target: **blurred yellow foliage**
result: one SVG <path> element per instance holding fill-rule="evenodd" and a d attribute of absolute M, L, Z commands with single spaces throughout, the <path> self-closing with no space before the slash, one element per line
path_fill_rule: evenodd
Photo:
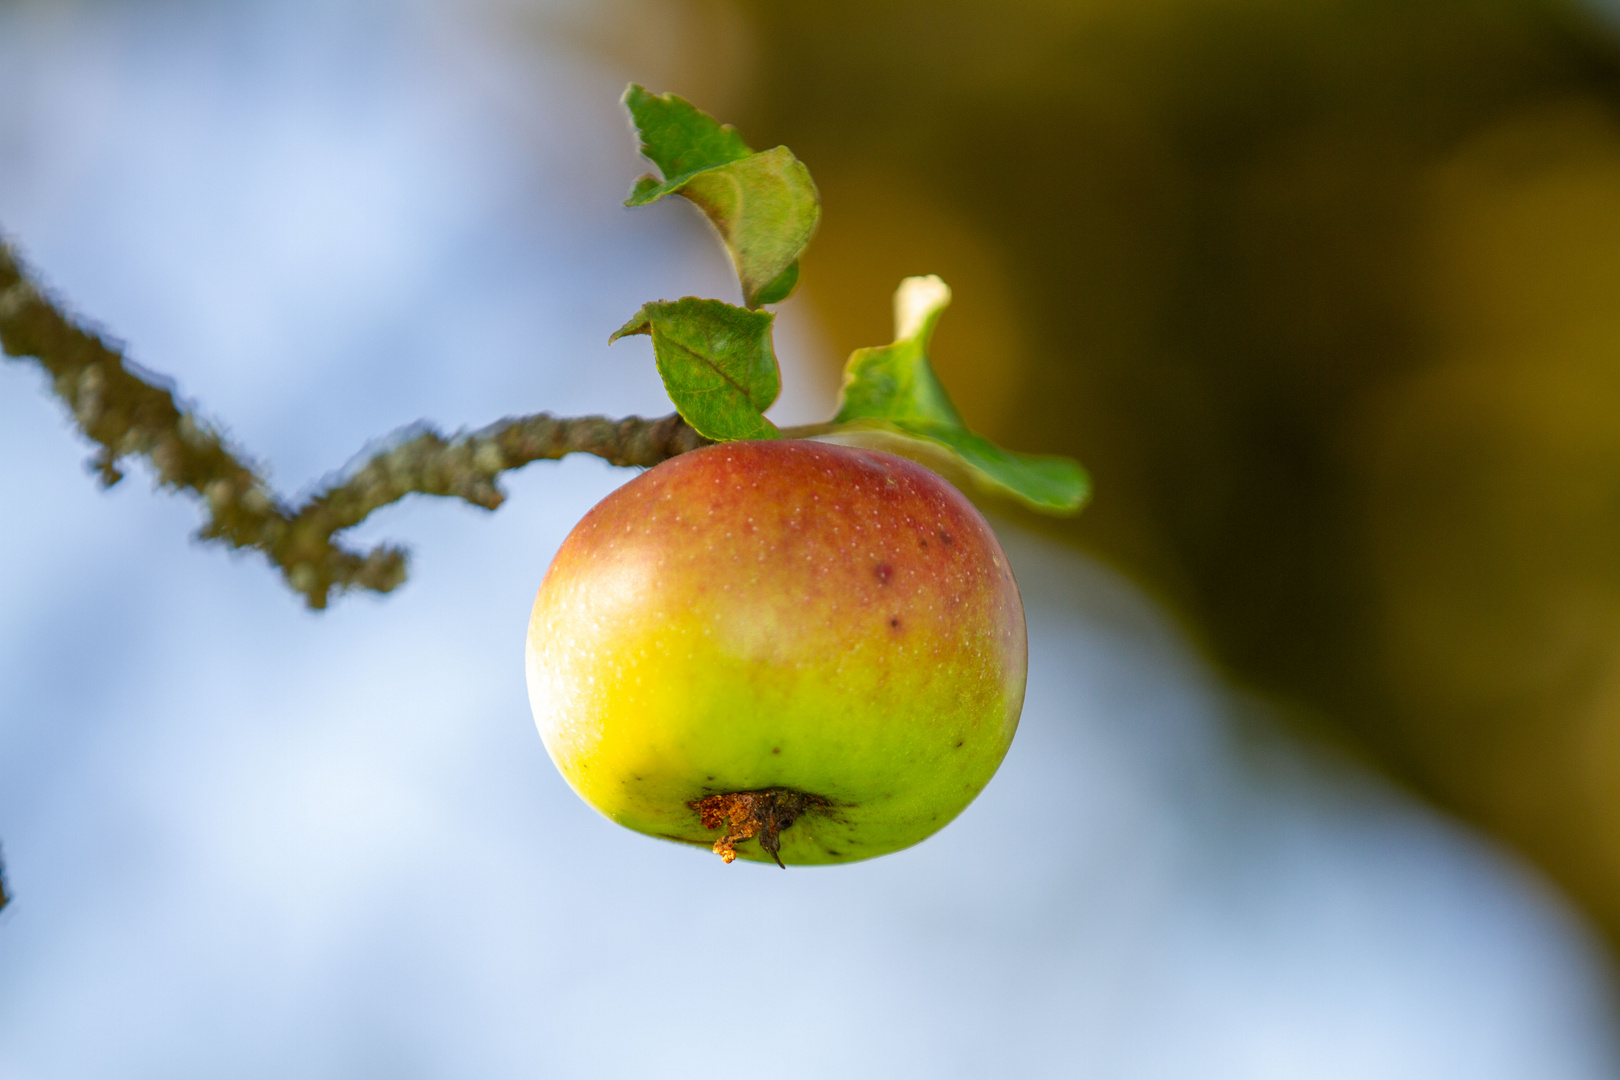
<path fill-rule="evenodd" d="M 1589 100 L 1541 104 L 1504 118 L 1462 145 L 1430 174 L 1422 304 L 1430 364 L 1388 388 L 1360 423 L 1368 547 L 1377 581 L 1376 664 L 1399 711 L 1398 733 L 1444 794 L 1536 853 L 1620 923 L 1620 636 L 1620 124 Z"/>
<path fill-rule="evenodd" d="M 1071 524 L 1045 525 L 1102 554 L 1170 601 L 1235 676 L 1346 732 L 1397 775 L 1536 857 L 1620 934 L 1620 39 L 1591 12 L 1551 0 L 999 0 L 736 0 L 750 91 L 730 118 L 759 146 L 787 143 L 810 165 L 825 195 L 825 231 L 807 255 L 804 286 L 841 348 L 885 341 L 887 295 L 904 274 L 940 272 L 959 298 L 936 338 L 942 373 L 971 420 L 1014 449 L 1076 455 L 1094 474 L 1096 503 Z"/>

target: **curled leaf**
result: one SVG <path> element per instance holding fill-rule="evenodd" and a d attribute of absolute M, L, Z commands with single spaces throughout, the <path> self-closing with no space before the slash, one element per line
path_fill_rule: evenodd
<path fill-rule="evenodd" d="M 1013 498 L 1044 513 L 1069 514 L 1077 512 L 1089 496 L 1089 478 L 1078 463 L 1065 457 L 1020 454 L 1002 448 L 967 429 L 928 360 L 927 350 L 934 328 L 951 299 L 949 287 L 936 276 L 905 278 L 895 295 L 896 340 L 889 345 L 855 350 L 847 363 L 841 407 L 826 438 L 836 441 L 869 445 L 917 458 L 947 474 L 963 477 L 984 490 Z"/>
<path fill-rule="evenodd" d="M 623 97 L 641 140 L 641 152 L 657 165 L 663 177 L 648 175 L 637 180 L 625 205 L 642 206 L 676 193 L 700 207 L 719 233 L 734 262 L 748 308 L 785 299 L 797 281 L 797 261 L 813 235 L 820 216 L 819 196 L 805 166 L 785 147 L 754 153 L 731 125 L 725 125 L 674 94 L 655 95 L 632 83 Z"/>

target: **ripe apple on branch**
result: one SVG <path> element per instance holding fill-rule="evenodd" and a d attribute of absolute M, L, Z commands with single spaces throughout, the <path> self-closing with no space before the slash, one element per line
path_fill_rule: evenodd
<path fill-rule="evenodd" d="M 907 847 L 943 827 L 984 788 L 1008 750 L 1023 702 L 1028 653 L 1022 605 L 1006 556 L 981 514 L 939 474 L 865 443 L 916 454 L 1042 509 L 1072 512 L 1084 498 L 1084 476 L 1072 461 L 1010 454 L 967 431 L 927 361 L 927 343 L 951 293 L 937 277 L 908 278 L 896 294 L 896 341 L 851 356 L 838 416 L 789 440 L 764 415 L 781 385 L 764 306 L 788 296 L 820 211 L 808 173 L 784 146 L 756 155 L 735 132 L 678 98 L 631 87 L 625 96 L 646 154 L 664 173 L 637 181 L 631 206 L 679 193 L 704 209 L 732 254 L 747 308 L 694 297 L 648 304 L 613 336 L 649 334 L 661 376 L 683 419 L 718 444 L 672 459 L 617 490 L 591 511 L 563 543 L 538 593 L 528 633 L 527 671 L 535 719 L 554 763 L 582 798 L 619 824 L 663 838 L 710 845 L 723 857 L 802 864 L 855 861 Z"/>
<path fill-rule="evenodd" d="M 828 422 L 780 431 L 764 414 L 781 390 L 768 306 L 791 294 L 821 209 L 809 172 L 785 146 L 755 153 L 737 133 L 678 97 L 629 86 L 624 98 L 646 154 L 663 175 L 638 179 L 626 205 L 641 206 L 678 194 L 705 212 L 738 270 L 744 307 L 697 297 L 647 303 L 610 340 L 645 334 L 676 413 L 663 419 L 521 416 L 447 438 L 419 424 L 359 458 L 321 491 L 293 507 L 163 380 L 126 363 L 120 348 L 72 320 L 0 241 L 0 345 L 8 356 L 36 360 L 96 451 L 90 465 L 106 486 L 120 481 L 122 458 L 144 458 L 161 486 L 200 496 L 207 518 L 199 538 L 262 553 L 313 609 L 352 587 L 387 593 L 405 581 L 407 556 L 395 545 L 353 552 L 336 537 L 407 494 L 454 496 L 493 511 L 504 499 L 497 478 L 532 461 L 585 451 L 619 465 L 654 467 L 599 503 L 564 542 L 538 594 L 529 630 L 527 671 L 536 720 L 557 767 L 586 801 L 614 820 L 648 834 L 711 845 L 726 859 L 827 864 L 905 848 L 944 826 L 985 786 L 1008 748 L 1021 710 L 1027 654 L 1021 602 L 1004 553 L 978 510 L 949 482 L 1051 514 L 1076 513 L 1090 493 L 1087 475 L 1072 459 L 1011 453 L 968 430 L 928 363 L 928 343 L 951 292 L 937 277 L 906 278 L 895 294 L 895 341 L 851 354 L 838 413 Z"/>

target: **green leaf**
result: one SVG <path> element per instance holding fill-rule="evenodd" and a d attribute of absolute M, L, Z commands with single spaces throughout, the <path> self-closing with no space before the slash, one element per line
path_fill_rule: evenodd
<path fill-rule="evenodd" d="M 640 152 L 655 163 L 668 181 L 679 182 L 696 172 L 742 159 L 754 153 L 733 126 L 721 123 L 675 94 L 655 95 L 633 82 L 627 87 L 623 99 L 641 139 Z"/>
<path fill-rule="evenodd" d="M 637 180 L 625 205 L 644 206 L 675 193 L 701 208 L 723 239 L 736 267 L 746 303 L 751 308 L 785 299 L 797 281 L 797 260 L 808 244 L 820 219 L 819 195 L 805 166 L 785 147 L 754 153 L 730 125 L 724 125 L 674 94 L 655 95 L 632 83 L 623 98 L 640 136 L 642 152 L 659 167 L 663 178 L 647 175 Z"/>
<path fill-rule="evenodd" d="M 1064 514 L 1077 512 L 1089 496 L 1089 478 L 1078 463 L 1063 457 L 1021 454 L 1009 451 L 968 430 L 932 368 L 926 353 L 932 333 L 952 294 L 938 276 L 906 278 L 895 294 L 896 341 L 887 346 L 855 350 L 847 363 L 842 404 L 834 421 L 833 436 L 839 440 L 871 445 L 923 460 L 943 471 L 963 474 L 980 488 L 1016 499 L 1041 512 Z"/>
<path fill-rule="evenodd" d="M 667 392 L 682 417 L 703 436 L 716 441 L 778 438 L 781 432 L 763 415 L 780 393 L 780 370 L 770 341 L 774 314 L 736 307 L 717 300 L 688 297 L 677 300 L 646 303 L 636 315 L 610 337 L 610 343 L 628 335 L 645 334 L 651 336 L 657 367 Z"/>
<path fill-rule="evenodd" d="M 842 403 L 834 423 L 846 423 L 857 419 L 914 420 L 962 427 L 961 418 L 933 371 L 926 352 L 935 325 L 952 297 L 949 288 L 938 276 L 905 278 L 894 296 L 896 339 L 891 345 L 856 349 L 846 364 Z"/>
<path fill-rule="evenodd" d="M 757 306 L 777 303 L 790 295 L 796 285 L 799 275 L 799 264 L 796 259 L 775 279 L 762 288 L 756 295 Z"/>
<path fill-rule="evenodd" d="M 968 468 L 975 482 L 983 488 L 1015 499 L 1041 512 L 1064 514 L 1077 513 L 1090 494 L 1090 479 L 1078 462 L 1062 456 L 1022 454 L 1009 451 L 964 428 L 905 421 L 894 424 L 902 433 L 936 443 L 952 453 Z"/>

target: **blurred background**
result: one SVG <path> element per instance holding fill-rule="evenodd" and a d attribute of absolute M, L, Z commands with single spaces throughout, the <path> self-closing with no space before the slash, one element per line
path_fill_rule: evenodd
<path fill-rule="evenodd" d="M 0 1077 L 694 1076 L 757 1068 L 785 1077 L 1611 1077 L 1620 1075 L 1613 955 L 1620 916 L 1620 10 L 1551 0 L 934 0 L 407 0 L 0 0 L 0 225 L 51 287 L 229 430 L 286 493 L 307 491 L 371 440 L 422 417 L 448 429 L 526 412 L 668 412 L 645 343 L 604 341 L 647 298 L 736 293 L 723 253 L 689 206 L 619 207 L 641 164 L 616 99 L 628 79 L 684 94 L 764 147 L 786 142 L 816 175 L 826 216 L 778 324 L 786 424 L 826 417 L 849 349 L 889 340 L 889 293 L 905 274 L 939 272 L 957 295 L 936 339 L 936 363 L 969 422 L 1010 447 L 1079 456 L 1097 483 L 1094 505 L 1070 523 L 989 507 L 1023 585 L 1032 627 L 1030 699 L 1008 764 L 964 817 L 922 846 L 869 864 L 784 874 L 635 836 L 594 816 L 555 775 L 528 718 L 519 658 L 529 602 L 552 552 L 581 513 L 629 475 L 581 458 L 525 469 L 498 514 L 421 499 L 384 511 L 359 532 L 413 546 L 411 582 L 308 614 L 261 563 L 186 542 L 198 511 L 131 478 L 104 494 L 37 368 L 0 363 L 0 838 L 15 902 L 0 915 Z"/>

